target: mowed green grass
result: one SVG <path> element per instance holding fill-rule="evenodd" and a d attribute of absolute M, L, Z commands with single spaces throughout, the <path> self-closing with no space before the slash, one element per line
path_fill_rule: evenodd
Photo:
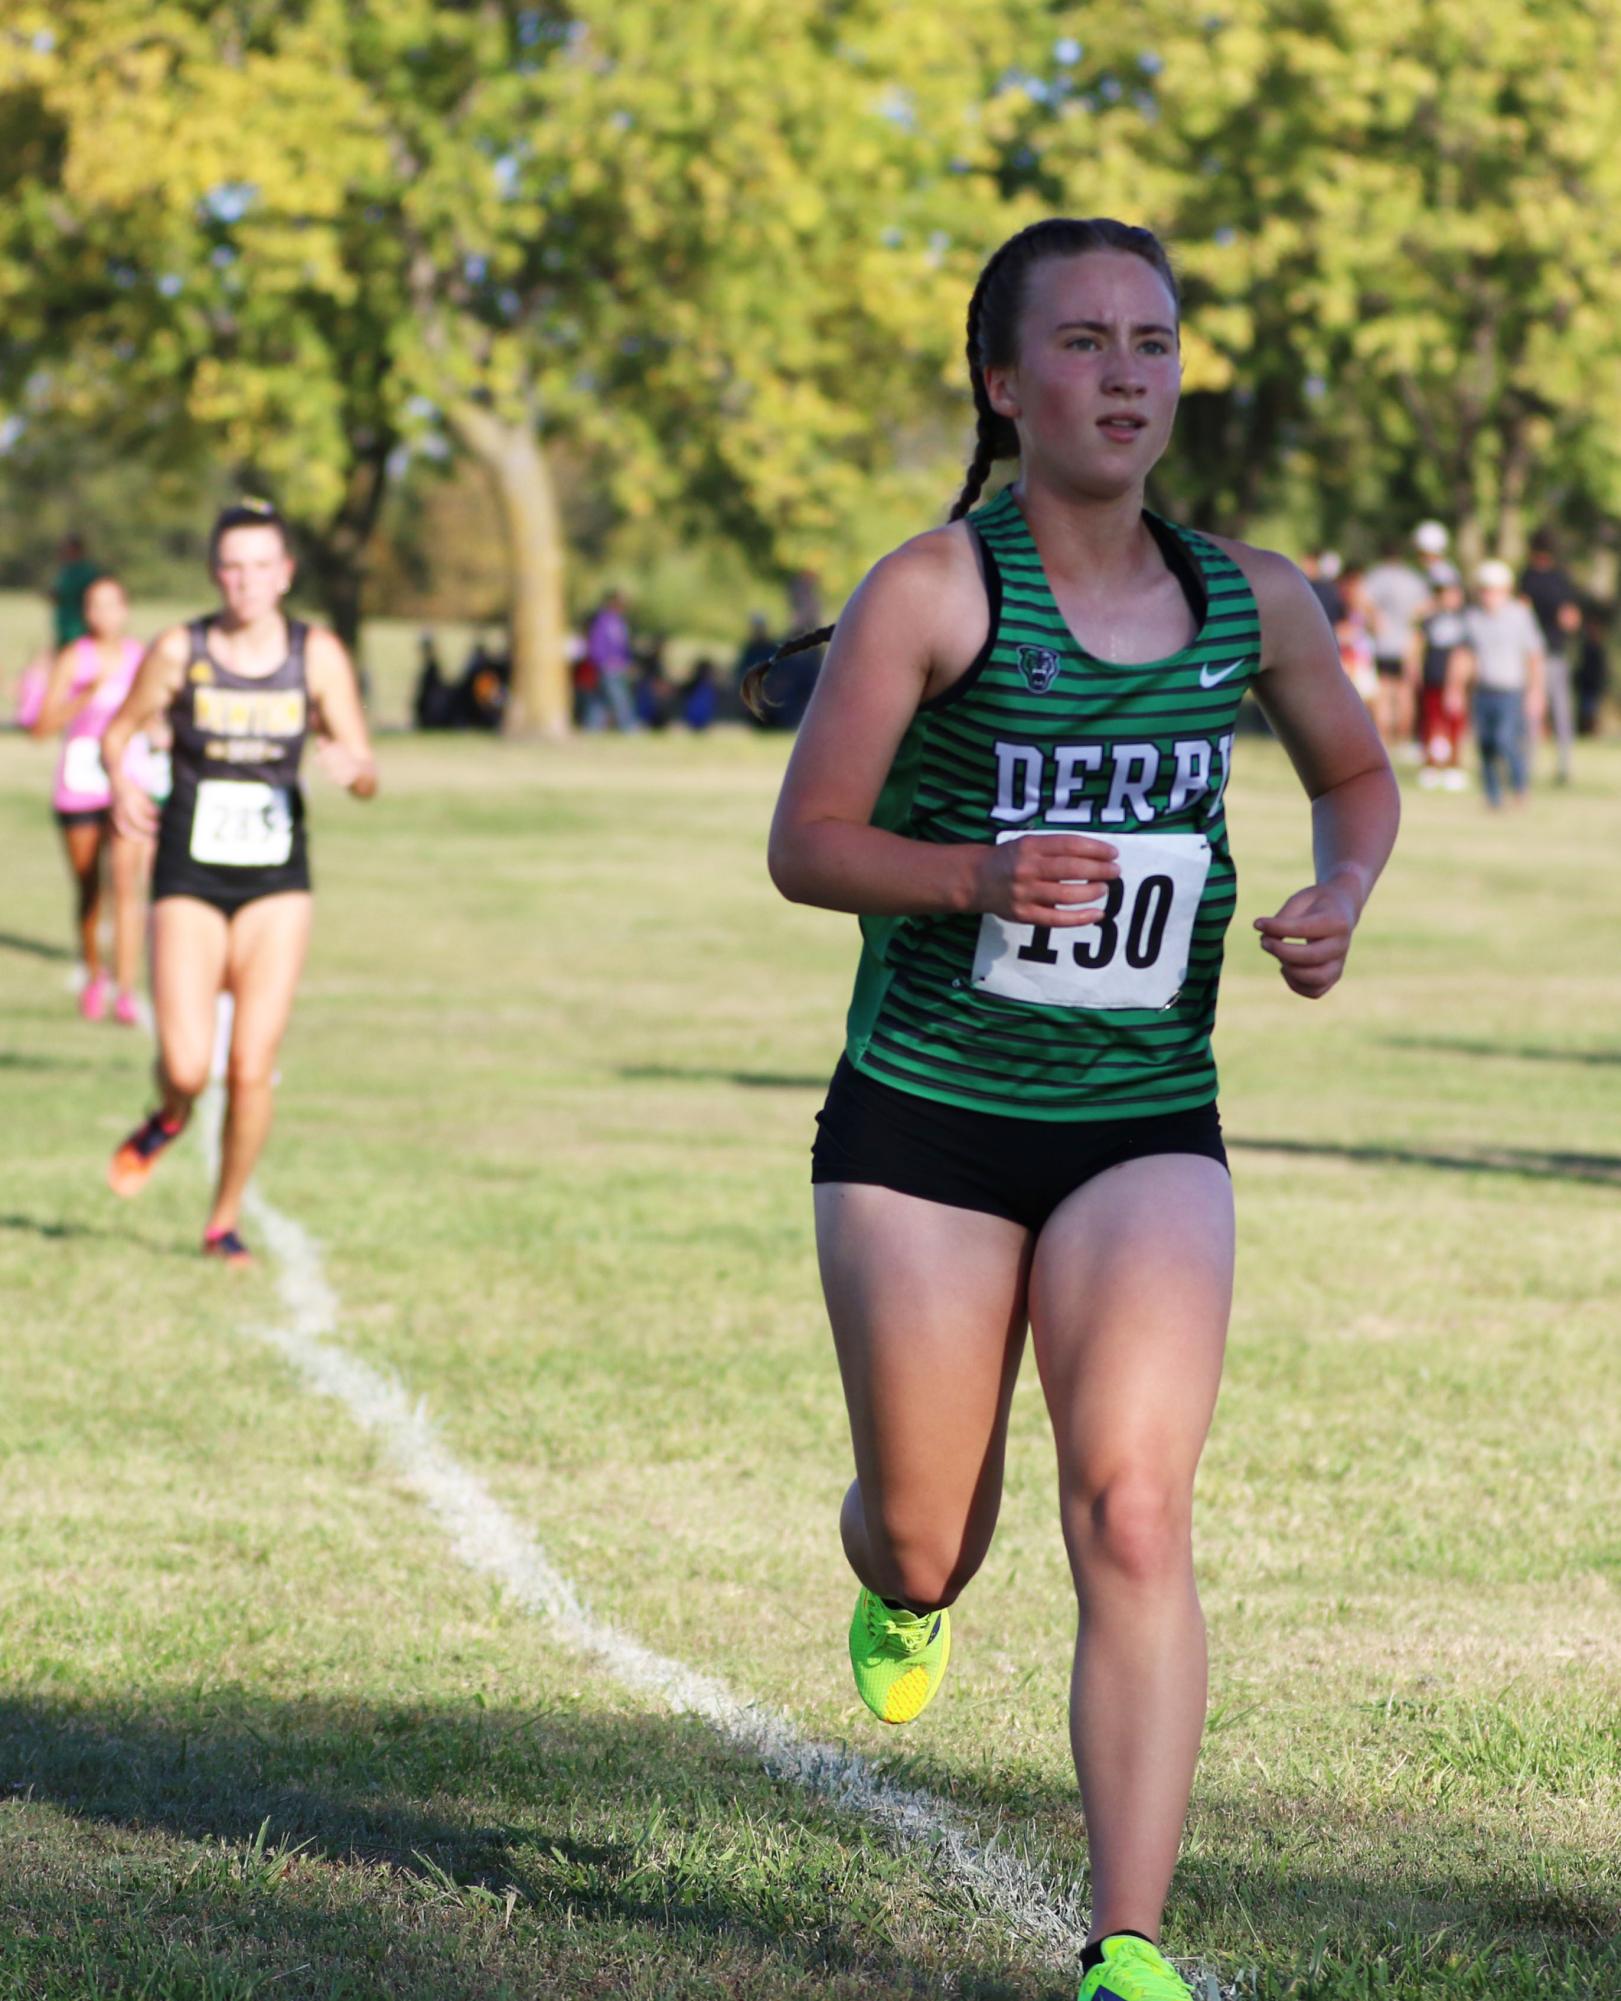
<path fill-rule="evenodd" d="M 12 1143 L 0 1157 L 0 1254 L 10 1311 L 0 1358 L 0 1995 L 189 1997 L 1065 1996 L 1075 1976 L 929 1869 L 611 1682 L 458 1562 L 375 1445 L 253 1337 L 279 1313 L 273 1278 L 201 1266 L 202 1151 L 188 1141 L 133 1209 L 102 1191 L 102 1159 L 148 1101 L 141 1040 L 76 1021 L 65 988 L 66 899 L 39 746 L 0 741 L 0 809 L 9 891 L 0 930 L 1 1066 Z M 1410 794 L 1404 843 L 1336 997 L 1301 1003 L 1235 925 L 1219 1043 L 1240 1216 L 1241 1266 L 1228 1376 L 1201 1479 L 1199 1543 L 1213 1654 L 1213 1718 L 1167 1928 L 1170 1948 L 1244 1994 L 1307 2001 L 1572 2001 L 1621 1993 L 1621 1504 L 1615 1364 L 1621 1273 L 1618 746 L 1582 746 L 1579 787 L 1496 822 L 1473 799 Z M 780 746 L 735 737 L 590 741 L 552 752 L 488 742 L 390 741 L 375 805 L 315 794 L 318 939 L 288 1046 L 264 1193 L 320 1240 L 347 1345 L 424 1396 L 448 1444 L 534 1533 L 602 1617 L 937 1793 L 985 1833 L 1034 1844 L 1062 1879 L 1085 1880 L 1064 1716 L 1073 1609 L 1054 1512 L 1052 1455 L 1032 1370 L 1016 1398 L 1008 1496 L 993 1555 L 962 1603 L 949 1691 L 913 1731 L 884 1733 L 855 1702 L 842 1649 L 851 1591 L 834 1532 L 849 1446 L 813 1268 L 806 1155 L 853 968 L 854 921 L 783 906 L 762 870 Z M 1232 809 L 1245 918 L 1306 880 L 1308 812 L 1275 748 L 1244 741 Z"/>

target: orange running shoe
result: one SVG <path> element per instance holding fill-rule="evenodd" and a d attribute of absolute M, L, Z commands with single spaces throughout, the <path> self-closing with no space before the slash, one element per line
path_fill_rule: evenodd
<path fill-rule="evenodd" d="M 170 1124 L 160 1112 L 153 1112 L 116 1151 L 108 1167 L 108 1183 L 115 1195 L 130 1199 L 143 1188 L 162 1152 L 183 1130 L 183 1122 Z"/>

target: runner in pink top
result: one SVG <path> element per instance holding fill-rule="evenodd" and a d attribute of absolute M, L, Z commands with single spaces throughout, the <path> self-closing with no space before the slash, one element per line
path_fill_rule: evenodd
<path fill-rule="evenodd" d="M 144 891 L 151 864 L 152 842 L 123 835 L 112 826 L 110 788 L 101 757 L 100 737 L 128 693 L 143 654 L 141 644 L 125 634 L 129 606 L 121 583 L 104 575 L 88 585 L 83 599 L 88 634 L 61 649 L 31 728 L 37 738 L 64 732 L 53 792 L 53 808 L 62 832 L 76 892 L 76 910 L 84 972 L 78 1007 L 87 1020 L 100 1020 L 108 1010 L 109 983 L 101 962 L 99 936 L 104 855 L 110 856 L 114 903 L 115 1021 L 133 1026 L 138 1018 L 134 991 L 139 967 Z M 148 787 L 162 778 L 149 744 L 131 744 L 124 768 Z"/>

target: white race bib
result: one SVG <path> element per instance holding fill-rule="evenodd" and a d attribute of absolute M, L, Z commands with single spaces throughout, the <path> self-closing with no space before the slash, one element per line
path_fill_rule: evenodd
<path fill-rule="evenodd" d="M 68 739 L 65 745 L 62 769 L 62 790 L 80 796 L 106 796 L 109 788 L 102 758 L 99 738 L 91 735 L 80 735 Z"/>
<path fill-rule="evenodd" d="M 1117 846 L 1121 875 L 1109 883 L 1098 922 L 1071 928 L 1032 927 L 986 913 L 982 918 L 972 976 L 973 986 L 988 993 L 1033 1004 L 1098 1010 L 1163 1009 L 1173 1001 L 1186 979 L 1193 927 L 1210 864 L 1211 848 L 1203 834 L 1100 834 Z M 1005 832 L 998 840 L 1036 838 L 1059 829 Z"/>
<path fill-rule="evenodd" d="M 203 780 L 197 787 L 189 853 L 194 860 L 206 864 L 232 867 L 275 867 L 288 861 L 292 852 L 293 820 L 288 790 L 255 781 Z"/>

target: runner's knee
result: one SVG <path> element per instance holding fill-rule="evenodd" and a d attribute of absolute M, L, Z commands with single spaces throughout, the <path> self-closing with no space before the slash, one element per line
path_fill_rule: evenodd
<path fill-rule="evenodd" d="M 201 1095 L 209 1081 L 209 1059 L 207 1053 L 165 1053 L 162 1066 L 163 1074 L 172 1090 L 185 1098 L 195 1098 Z"/>
<path fill-rule="evenodd" d="M 1135 1584 L 1154 1585 L 1181 1579 L 1191 1566 L 1191 1493 L 1185 1483 L 1148 1466 L 1127 1466 L 1097 1485 L 1081 1484 L 1066 1500 L 1067 1529 L 1077 1571 L 1097 1575 L 1108 1573 Z"/>
<path fill-rule="evenodd" d="M 274 1053 L 253 1049 L 241 1051 L 233 1049 L 228 1060 L 227 1080 L 230 1090 L 235 1091 L 271 1088 L 275 1065 Z"/>

